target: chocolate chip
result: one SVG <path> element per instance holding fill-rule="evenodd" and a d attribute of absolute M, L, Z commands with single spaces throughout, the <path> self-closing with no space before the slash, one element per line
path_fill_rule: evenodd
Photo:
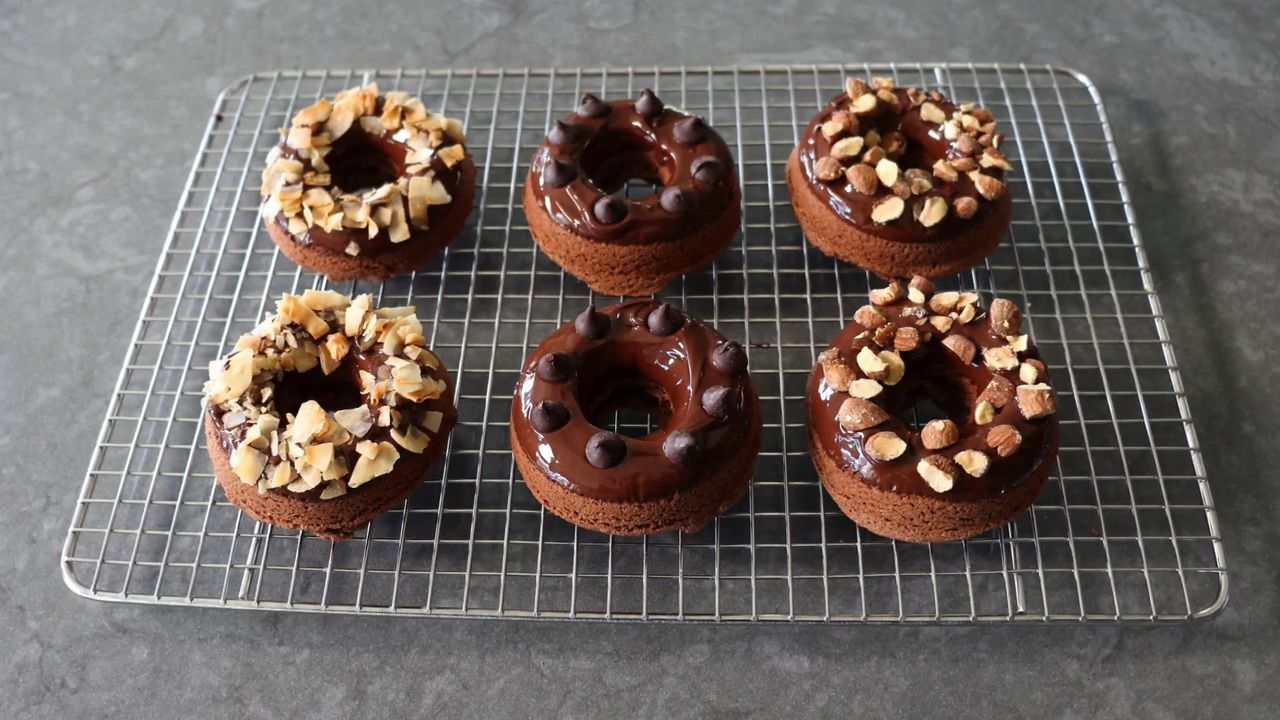
<path fill-rule="evenodd" d="M 690 189 L 679 186 L 673 186 L 664 189 L 660 194 L 659 203 L 663 210 L 674 215 L 681 215 L 686 214 L 693 210 L 696 200 L 695 196 Z"/>
<path fill-rule="evenodd" d="M 686 466 L 691 465 L 697 461 L 702 453 L 702 448 L 696 436 L 689 432 L 677 429 L 667 436 L 663 444 L 664 455 L 673 463 Z"/>
<path fill-rule="evenodd" d="M 711 356 L 712 364 L 721 371 L 730 375 L 736 375 L 747 369 L 748 359 L 745 351 L 737 341 L 728 341 L 718 346 Z"/>
<path fill-rule="evenodd" d="M 551 143 L 557 145 L 562 145 L 571 143 L 577 138 L 577 127 L 562 120 L 558 119 L 547 136 L 547 140 Z"/>
<path fill-rule="evenodd" d="M 616 196 L 607 195 L 597 200 L 593 207 L 593 215 L 600 222 L 606 224 L 614 224 L 624 219 L 628 213 L 628 204 Z"/>
<path fill-rule="evenodd" d="M 616 433 L 603 431 L 591 436 L 586 445 L 586 457 L 593 466 L 603 469 L 611 468 L 621 463 L 627 455 L 627 446 L 623 437 Z"/>
<path fill-rule="evenodd" d="M 676 123 L 673 130 L 673 135 L 676 140 L 682 144 L 693 145 L 699 144 L 705 140 L 707 136 L 707 127 L 701 118 L 695 116 L 686 118 Z"/>
<path fill-rule="evenodd" d="M 724 166 L 718 159 L 712 156 L 700 156 L 693 161 L 691 165 L 691 171 L 695 179 L 707 183 L 714 183 L 720 180 L 724 174 Z"/>
<path fill-rule="evenodd" d="M 531 423 L 535 429 L 542 433 L 550 433 L 566 425 L 570 418 L 570 411 L 564 403 L 553 400 L 545 400 L 539 402 L 533 407 L 529 417 Z"/>
<path fill-rule="evenodd" d="M 552 159 L 544 165 L 542 176 L 548 186 L 555 188 L 563 187 L 574 180 L 577 176 L 576 168 L 572 165 L 566 162 L 556 159 Z"/>
<path fill-rule="evenodd" d="M 539 378 L 551 382 L 563 382 L 569 379 L 573 373 L 573 360 L 570 355 L 560 352 L 553 352 L 542 356 L 536 363 L 536 373 Z"/>
<path fill-rule="evenodd" d="M 651 89 L 645 88 L 634 106 L 636 111 L 643 117 L 648 118 L 658 115 L 664 110 L 664 103 L 655 95 Z"/>
<path fill-rule="evenodd" d="M 660 336 L 668 336 L 674 333 L 683 325 L 684 319 L 682 314 L 675 310 L 667 303 L 662 303 L 647 315 L 646 324 L 651 333 Z"/>
<path fill-rule="evenodd" d="M 579 335 L 590 340 L 598 339 L 606 335 L 610 327 L 610 319 L 605 315 L 597 311 L 594 305 L 590 305 L 574 319 L 575 332 Z"/>
<path fill-rule="evenodd" d="M 738 396 L 732 387 L 717 385 L 709 388 L 702 394 L 702 408 L 711 416 L 724 419 L 737 410 Z"/>
<path fill-rule="evenodd" d="M 611 111 L 611 106 L 593 94 L 586 92 L 582 97 L 577 113 L 585 117 L 596 118 L 607 116 Z"/>

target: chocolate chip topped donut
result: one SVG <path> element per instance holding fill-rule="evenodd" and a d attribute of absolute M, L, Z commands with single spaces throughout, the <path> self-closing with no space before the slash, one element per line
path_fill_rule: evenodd
<path fill-rule="evenodd" d="M 787 164 L 787 180 L 794 210 L 808 240 L 825 253 L 856 264 L 887 278 L 920 275 L 935 277 L 953 273 L 978 263 L 997 246 L 1011 223 L 1012 201 L 1003 175 L 1013 167 L 999 148 L 1003 137 L 990 111 L 969 104 L 955 105 L 937 91 L 897 87 L 890 78 L 874 78 L 872 86 L 857 77 L 846 80 L 846 92 L 832 99 L 807 125 Z"/>
<path fill-rule="evenodd" d="M 273 240 L 287 256 L 304 267 L 326 274 L 331 280 L 363 279 L 380 280 L 418 268 L 460 233 L 473 204 L 475 168 L 466 147 L 461 122 L 427 110 L 420 100 L 400 91 L 379 95 L 376 84 L 339 92 L 332 102 L 325 98 L 295 114 L 280 143 L 271 150 L 262 177 L 263 219 Z"/>
<path fill-rule="evenodd" d="M 205 432 L 216 477 L 230 501 L 258 520 L 285 527 L 304 529 L 331 540 L 344 538 L 408 495 L 426 479 L 427 472 L 443 452 L 456 417 L 449 375 L 439 358 L 426 347 L 422 328 L 412 308 L 374 308 L 369 294 L 352 299 L 334 292 L 309 290 L 300 295 L 284 295 L 275 314 L 237 341 L 233 354 L 210 365 L 211 377 L 205 388 Z"/>
<path fill-rule="evenodd" d="M 709 263 L 730 241 L 738 228 L 740 195 L 734 161 L 721 137 L 701 119 L 669 108 L 648 89 L 637 99 L 606 102 L 588 93 L 575 112 L 556 122 L 534 154 L 524 188 L 523 203 L 534 240 L 547 255 L 598 292 L 616 295 L 655 293 L 674 277 Z M 615 195 L 632 178 L 660 186 L 654 194 L 633 200 Z"/>
<path fill-rule="evenodd" d="M 597 310 L 591 306 L 542 341 L 525 362 L 511 410 L 511 442 L 516 461 L 530 490 L 549 511 L 579 526 L 628 536 L 675 528 L 693 532 L 736 502 L 746 490 L 759 446 L 761 426 L 759 402 L 747 371 L 747 356 L 740 344 L 726 339 L 705 324 L 662 302 L 645 300 L 624 303 Z M 627 437 L 606 428 L 608 416 L 620 409 L 642 409 L 660 416 L 659 428 L 641 437 Z"/>
<path fill-rule="evenodd" d="M 1034 502 L 1051 470 L 1059 442 L 1056 402 L 1043 361 L 1023 330 L 1021 312 L 1011 301 L 998 299 L 984 312 L 974 292 L 934 292 L 930 281 L 918 276 L 909 284 L 898 280 L 871 293 L 872 304 L 863 306 L 818 358 L 807 387 L 809 446 L 824 485 L 847 516 L 876 533 L 901 540 L 930 542 L 970 537 L 1005 523 Z M 924 397 L 946 414 L 918 428 L 902 416 Z"/>

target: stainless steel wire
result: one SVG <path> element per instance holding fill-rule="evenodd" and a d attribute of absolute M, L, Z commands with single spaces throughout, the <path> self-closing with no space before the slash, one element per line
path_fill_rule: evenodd
<path fill-rule="evenodd" d="M 89 598 L 124 602 L 398 615 L 674 621 L 1170 621 L 1212 616 L 1225 605 L 1229 589 L 1219 527 L 1186 398 L 1101 100 L 1090 80 L 1068 69 L 1026 65 L 898 64 L 712 68 L 323 71 L 261 73 L 233 83 L 217 99 L 155 271 L 74 510 L 60 565 L 68 587 Z M 1000 530 L 968 541 L 930 546 L 897 543 L 866 533 L 842 516 L 819 486 L 804 443 L 803 387 L 815 354 L 862 302 L 873 277 L 811 250 L 795 224 L 782 178 L 783 165 L 801 127 L 849 73 L 894 76 L 899 82 L 939 87 L 955 99 L 977 101 L 1005 120 L 1016 208 L 1010 237 L 985 263 L 943 284 L 1008 297 L 1025 306 L 1031 330 L 1052 368 L 1060 397 L 1063 444 L 1055 472 L 1034 509 Z M 582 92 L 631 96 L 646 86 L 717 127 L 736 154 L 743 186 L 743 230 L 712 268 L 680 278 L 662 293 L 746 344 L 766 417 L 762 450 L 749 496 L 701 532 L 625 539 L 579 530 L 543 512 L 515 472 L 507 439 L 508 404 L 522 358 L 539 339 L 587 302 L 606 303 L 535 250 L 517 199 L 530 155 L 553 119 L 571 110 Z M 466 233 L 424 269 L 383 284 L 341 283 L 337 290 L 376 293 L 381 303 L 414 303 L 429 327 L 431 343 L 456 375 L 459 418 L 445 459 L 422 490 L 349 541 L 335 544 L 256 523 L 228 503 L 214 484 L 200 426 L 200 390 L 208 363 L 258 320 L 281 292 L 325 286 L 325 280 L 282 259 L 257 222 L 256 175 L 280 125 L 313 99 L 368 80 L 420 94 L 428 105 L 463 119 L 479 171 L 476 210 Z M 624 431 L 647 422 L 630 414 L 615 421 Z"/>

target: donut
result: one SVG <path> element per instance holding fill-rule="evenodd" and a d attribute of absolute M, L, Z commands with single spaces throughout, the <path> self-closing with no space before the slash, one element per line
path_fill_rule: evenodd
<path fill-rule="evenodd" d="M 973 537 L 1005 523 L 1030 506 L 1042 490 L 1060 447 L 1056 397 L 1037 349 L 1022 330 L 1022 313 L 1012 301 L 996 298 L 985 312 L 975 292 L 934 292 L 930 281 L 919 275 L 907 283 L 898 279 L 871 292 L 872 303 L 859 308 L 853 319 L 818 357 L 806 388 L 808 444 L 822 484 L 848 518 L 876 534 L 903 541 L 936 542 Z M 931 402 L 947 416 L 931 419 L 920 428 L 902 418 L 922 398 Z"/>
<path fill-rule="evenodd" d="M 428 111 L 421 101 L 403 92 L 378 93 L 376 84 L 340 91 L 332 101 L 324 98 L 295 114 L 281 141 L 268 154 L 261 184 L 263 221 L 272 240 L 293 262 L 337 281 L 353 279 L 382 280 L 417 269 L 460 234 L 473 205 L 475 170 L 459 121 Z"/>
<path fill-rule="evenodd" d="M 653 294 L 680 275 L 709 264 L 730 242 L 740 225 L 740 192 L 733 158 L 721 137 L 701 119 L 665 106 L 648 88 L 637 99 L 605 102 L 593 95 L 584 95 L 577 111 L 556 122 L 532 158 L 523 192 L 523 205 L 533 240 L 549 258 L 598 292 L 609 295 Z M 629 179 L 640 179 L 661 186 L 657 192 L 635 200 L 616 195 Z"/>
<path fill-rule="evenodd" d="M 989 111 L 969 104 L 955 106 L 938 91 L 896 87 L 890 78 L 874 78 L 871 86 L 861 79 L 848 78 L 845 93 L 835 97 L 810 121 L 789 157 L 785 175 L 794 212 L 809 242 L 826 254 L 853 263 L 886 278 L 948 275 L 975 265 L 994 250 L 1011 225 L 1012 203 L 1003 175 L 1013 167 L 1000 149 L 1003 137 Z"/>
<path fill-rule="evenodd" d="M 275 313 L 237 341 L 233 353 L 210 364 L 210 379 L 205 385 L 204 431 L 216 479 L 229 501 L 259 521 L 307 531 L 326 539 L 342 539 L 406 498 L 422 483 L 443 453 L 456 417 L 451 379 L 441 360 L 425 346 L 423 331 L 412 307 L 374 309 L 371 294 L 350 298 L 335 292 L 308 290 L 300 295 L 284 294 Z"/>
<path fill-rule="evenodd" d="M 642 299 L 585 311 L 544 339 L 527 358 L 517 383 L 510 416 L 510 441 L 516 463 L 529 489 L 549 512 L 580 527 L 620 535 L 644 535 L 674 528 L 693 533 L 741 499 L 748 487 L 759 448 L 762 420 L 759 400 L 747 371 L 747 355 L 739 343 L 728 340 L 704 323 L 662 302 Z M 607 429 L 605 418 L 618 409 L 644 409 L 661 417 L 657 430 L 641 437 L 627 437 Z"/>

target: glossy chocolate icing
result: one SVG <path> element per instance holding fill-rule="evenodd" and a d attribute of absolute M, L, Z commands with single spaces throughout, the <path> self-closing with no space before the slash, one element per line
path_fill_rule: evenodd
<path fill-rule="evenodd" d="M 908 209 L 896 220 L 882 224 L 872 220 L 869 213 L 876 204 L 893 193 L 881 184 L 873 196 L 860 193 L 843 177 L 829 183 L 816 179 L 815 165 L 818 159 L 828 156 L 833 143 L 824 137 L 820 127 L 837 111 L 848 110 L 852 102 L 846 93 L 834 97 L 810 121 L 799 140 L 798 157 L 808 188 L 839 217 L 862 231 L 888 240 L 908 242 L 941 242 L 953 237 L 966 227 L 979 223 L 995 210 L 995 204 L 983 199 L 968 176 L 961 172 L 956 182 L 944 182 L 934 179 L 932 190 L 908 200 Z M 874 127 L 882 136 L 892 131 L 901 132 L 907 148 L 897 161 L 902 171 L 917 168 L 931 172 L 936 159 L 957 157 L 955 143 L 944 138 L 940 126 L 922 120 L 919 107 L 912 108 L 905 88 L 892 90 L 898 101 L 896 105 L 880 102 L 873 112 L 857 116 L 861 135 Z M 930 196 L 941 196 L 950 206 L 956 197 L 974 197 L 978 202 L 978 210 L 972 217 L 964 219 L 952 212 L 936 225 L 927 228 L 914 220 L 910 205 Z M 958 107 L 945 100 L 933 101 L 949 118 Z M 981 172 L 1003 180 L 1003 172 L 995 167 Z"/>
<path fill-rule="evenodd" d="M 511 417 L 513 438 L 550 479 L 583 496 L 609 501 L 638 502 L 667 497 L 706 478 L 716 468 L 741 449 L 751 432 L 754 405 L 759 402 L 745 368 L 733 375 L 718 369 L 712 360 L 715 349 L 728 341 L 707 325 L 684 314 L 682 326 L 669 336 L 657 336 L 647 328 L 646 318 L 660 303 L 642 299 L 600 309 L 610 320 L 607 334 L 591 340 L 576 331 L 572 320 L 551 334 L 531 353 L 518 380 Z M 590 420 L 613 407 L 635 405 L 615 400 L 629 391 L 659 395 L 669 412 L 657 430 L 641 438 L 626 437 L 627 456 L 615 466 L 601 470 L 586 459 L 587 442 L 602 429 Z M 534 405 L 545 400 L 562 401 L 572 414 L 566 425 L 548 433 L 539 432 L 529 420 Z M 540 357 L 553 352 L 570 353 L 575 359 L 575 374 L 566 382 L 550 382 L 539 378 L 535 368 Z M 711 416 L 702 409 L 701 395 L 712 386 L 729 386 L 736 395 L 737 410 L 724 419 Z M 696 460 L 687 465 L 672 461 L 664 451 L 664 442 L 673 432 L 682 430 L 693 434 L 699 442 Z"/>
<path fill-rule="evenodd" d="M 926 495 L 941 500 L 971 501 L 998 496 L 1021 484 L 1046 456 L 1056 451 L 1058 443 L 1058 419 L 1056 414 L 1034 420 L 1024 418 L 1014 400 L 997 410 L 993 422 L 979 426 L 972 417 L 975 400 L 996 373 L 1018 385 L 1017 370 L 995 372 L 983 363 L 982 349 L 1006 345 L 1005 338 L 993 331 L 986 316 L 980 316 L 968 324 L 955 323 L 947 334 L 958 334 L 972 341 L 979 348 L 972 362 L 966 363 L 942 344 L 942 336 L 927 324 L 916 327 L 932 336 L 917 349 L 901 354 L 907 368 L 902 380 L 872 399 L 890 414 L 888 422 L 860 431 L 844 431 L 837 419 L 839 408 L 850 396 L 827 385 L 821 364 L 816 365 L 809 379 L 806 392 L 809 425 L 823 451 L 841 467 L 877 489 L 904 494 Z M 938 453 L 950 458 L 966 448 L 987 453 L 991 465 L 979 479 L 958 470 L 954 488 L 944 494 L 933 491 L 915 469 L 920 458 Z M 919 432 L 896 414 L 910 409 L 917 398 L 929 397 L 957 423 L 960 440 L 938 452 L 924 448 Z M 892 431 L 907 442 L 907 452 L 893 461 L 880 461 L 866 455 L 864 440 L 881 431 Z M 988 429 L 1003 424 L 1013 425 L 1022 435 L 1022 443 L 1014 454 L 1001 458 L 986 443 Z M 871 340 L 857 337 L 867 329 L 852 321 L 830 343 L 852 367 L 858 350 Z M 902 326 L 916 326 L 914 317 L 902 317 L 902 310 L 919 306 L 904 299 L 879 309 L 890 321 Z M 1040 358 L 1035 346 L 1029 343 L 1027 351 L 1019 354 L 1022 359 Z"/>
<path fill-rule="evenodd" d="M 387 131 L 375 134 L 365 132 L 357 122 L 334 143 L 334 149 L 325 161 L 334 169 L 347 165 L 349 177 L 374 181 L 357 183 L 368 187 L 341 187 L 341 172 L 333 172 L 335 184 L 346 192 L 372 189 L 374 186 L 406 176 L 406 159 L 409 149 L 407 145 L 394 137 L 395 133 Z M 428 231 L 411 228 L 411 237 L 403 243 L 391 243 L 388 228 L 383 228 L 371 239 L 364 228 L 344 228 L 331 232 L 312 224 L 302 235 L 289 234 L 287 217 L 281 212 L 273 221 L 299 244 L 320 246 L 342 254 L 352 241 L 360 247 L 362 256 L 375 255 L 402 246 Z M 431 170 L 452 198 L 457 196 L 461 177 L 461 164 L 471 161 L 469 154 L 450 169 L 438 156 L 439 150 L 458 143 L 446 134 L 430 161 Z M 312 161 L 300 157 L 297 151 L 282 140 L 278 146 L 280 157 L 298 160 L 303 164 L 304 172 L 312 170 Z M 451 204 L 428 206 L 428 225 L 435 226 L 449 211 Z M 317 123 L 311 127 L 316 134 L 323 130 L 323 123 Z M 377 113 L 381 113 L 384 102 L 381 96 L 377 102 Z"/>
<path fill-rule="evenodd" d="M 631 98 L 607 103 L 587 98 L 580 110 L 564 118 L 534 153 L 527 180 L 537 202 L 557 224 L 580 235 L 608 242 L 643 243 L 673 239 L 715 220 L 728 204 L 738 202 L 737 177 L 733 159 L 721 136 L 704 124 L 700 133 L 678 124 L 692 116 L 667 108 L 650 117 L 641 116 Z M 688 191 L 678 204 L 670 195 L 664 209 L 661 190 L 645 198 L 626 200 L 627 213 L 616 222 L 601 222 L 593 211 L 600 198 L 616 192 L 627 179 L 646 178 L 665 188 L 680 187 Z M 694 162 L 704 157 L 715 158 L 724 168 L 719 178 L 710 181 L 694 177 Z M 676 135 L 697 143 L 681 142 Z M 564 182 L 570 168 L 573 178 Z M 550 168 L 555 161 L 563 167 Z"/>

